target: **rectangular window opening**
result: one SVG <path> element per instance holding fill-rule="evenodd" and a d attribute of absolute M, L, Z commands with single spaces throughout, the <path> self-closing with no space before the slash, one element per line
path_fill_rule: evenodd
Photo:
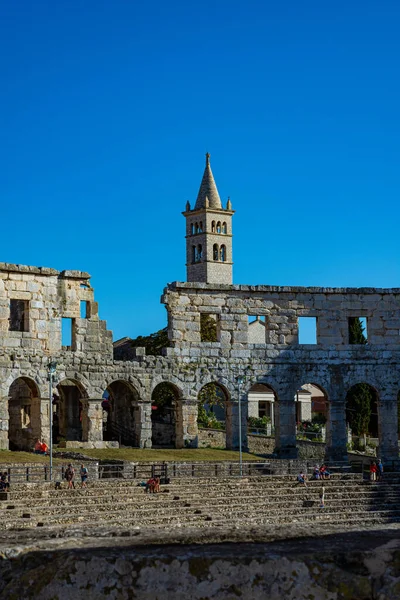
<path fill-rule="evenodd" d="M 82 319 L 86 319 L 90 317 L 90 303 L 87 301 L 82 301 L 84 300 L 80 301 L 80 318 Z"/>
<path fill-rule="evenodd" d="M 219 322 L 217 314 L 204 313 L 200 313 L 200 330 L 201 342 L 219 342 Z"/>
<path fill-rule="evenodd" d="M 75 342 L 75 320 L 71 318 L 62 318 L 62 348 L 66 350 L 73 350 Z"/>
<path fill-rule="evenodd" d="M 348 322 L 349 340 L 349 344 L 356 344 L 360 345 L 368 343 L 367 322 L 367 317 L 349 317 Z"/>
<path fill-rule="evenodd" d="M 9 329 L 10 331 L 27 332 L 29 331 L 29 300 L 11 299 L 10 302 L 10 308 Z"/>
<path fill-rule="evenodd" d="M 265 316 L 252 315 L 248 315 L 248 324 L 250 324 L 256 321 L 260 321 L 264 323 L 265 323 L 266 319 Z"/>
<path fill-rule="evenodd" d="M 267 341 L 267 333 L 266 320 L 265 316 L 253 315 L 248 315 L 248 344 L 265 344 Z"/>
<path fill-rule="evenodd" d="M 298 317 L 298 336 L 299 344 L 317 344 L 317 317 Z"/>

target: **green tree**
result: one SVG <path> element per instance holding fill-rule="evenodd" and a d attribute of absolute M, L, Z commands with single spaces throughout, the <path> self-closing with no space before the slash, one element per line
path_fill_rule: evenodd
<path fill-rule="evenodd" d="M 198 423 L 203 426 L 214 427 L 218 425 L 218 421 L 213 413 L 213 406 L 218 406 L 225 407 L 225 396 L 223 391 L 216 383 L 209 383 L 201 389 L 199 393 L 198 416 Z M 208 410 L 205 407 L 207 404 Z"/>
<path fill-rule="evenodd" d="M 152 396 L 152 405 L 157 407 L 157 416 L 165 416 L 173 410 L 174 403 L 176 399 L 176 395 L 171 385 L 167 382 L 163 382 L 158 384 L 154 390 Z"/>
<path fill-rule="evenodd" d="M 217 341 L 217 323 L 215 319 L 210 315 L 206 313 L 200 313 L 200 334 L 202 342 L 213 342 Z"/>
<path fill-rule="evenodd" d="M 169 347 L 168 330 L 166 326 L 165 328 L 158 331 L 147 336 L 140 336 L 130 341 L 131 347 L 145 347 L 147 355 L 162 355 L 162 348 Z"/>
<path fill-rule="evenodd" d="M 365 329 L 361 320 L 359 317 L 351 317 L 349 320 L 349 344 L 367 344 L 367 339 L 364 333 Z"/>
<path fill-rule="evenodd" d="M 374 393 L 372 389 L 368 384 L 362 383 L 353 386 L 348 392 L 346 396 L 346 417 L 352 431 L 357 437 L 368 433 L 372 410 L 372 405 L 374 398 Z"/>

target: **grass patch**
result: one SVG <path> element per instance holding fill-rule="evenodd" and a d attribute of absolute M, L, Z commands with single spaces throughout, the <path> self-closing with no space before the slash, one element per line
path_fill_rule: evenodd
<path fill-rule="evenodd" d="M 50 461 L 49 456 L 39 455 L 30 452 L 18 451 L 0 450 L 0 465 L 6 465 L 12 463 L 37 463 L 50 465 Z M 55 458 L 54 461 L 53 459 L 54 464 L 61 464 L 65 462 L 65 460 Z"/>
<path fill-rule="evenodd" d="M 209 448 L 201 449 L 159 449 L 113 448 L 111 449 L 84 449 L 76 451 L 89 457 L 101 460 L 125 460 L 135 462 L 153 462 L 153 463 L 170 461 L 173 462 L 195 462 L 224 461 L 239 462 L 239 452 L 220 449 Z M 243 453 L 243 461 L 249 461 L 254 462 L 260 460 L 260 456 L 249 453 Z M 58 449 L 55 452 L 61 452 L 66 450 Z M 69 453 L 74 449 L 68 449 Z"/>

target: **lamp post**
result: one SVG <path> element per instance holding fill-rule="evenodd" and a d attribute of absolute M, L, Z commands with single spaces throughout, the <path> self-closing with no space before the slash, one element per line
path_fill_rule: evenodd
<path fill-rule="evenodd" d="M 50 481 L 52 481 L 53 475 L 53 410 L 52 406 L 53 390 L 53 386 L 57 365 L 55 361 L 50 360 L 48 364 L 49 395 L 49 425 L 50 431 L 49 444 L 50 466 Z"/>
<path fill-rule="evenodd" d="M 241 406 L 241 391 L 242 385 L 244 381 L 244 377 L 239 375 L 236 379 L 238 384 L 238 409 L 239 431 L 239 465 L 240 477 L 242 477 L 243 471 L 242 445 L 242 429 Z"/>

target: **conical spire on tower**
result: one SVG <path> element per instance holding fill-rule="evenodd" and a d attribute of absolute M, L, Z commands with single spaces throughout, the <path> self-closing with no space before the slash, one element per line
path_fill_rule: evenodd
<path fill-rule="evenodd" d="M 194 210 L 205 208 L 221 209 L 222 205 L 213 175 L 211 170 L 210 161 L 210 154 L 206 153 L 206 164 L 203 176 L 197 198 Z"/>

